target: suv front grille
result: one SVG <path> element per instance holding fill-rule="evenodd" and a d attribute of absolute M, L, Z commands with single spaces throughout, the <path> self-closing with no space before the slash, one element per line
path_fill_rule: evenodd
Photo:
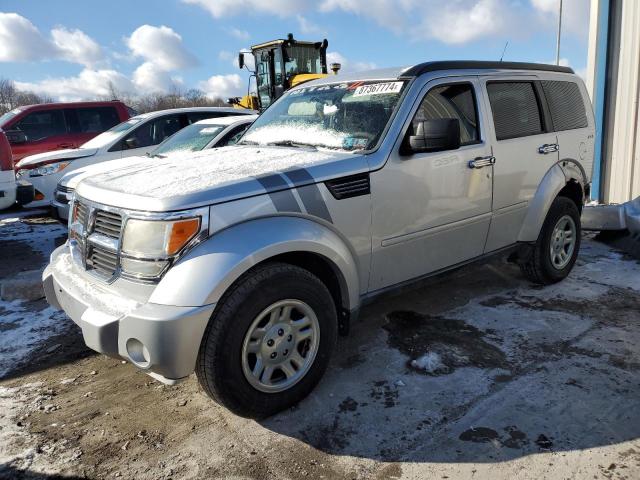
<path fill-rule="evenodd" d="M 95 232 L 116 239 L 120 238 L 122 227 L 122 218 L 120 214 L 101 210 L 97 210 L 96 212 L 93 230 Z"/>
<path fill-rule="evenodd" d="M 86 228 L 88 219 L 89 210 L 88 206 L 81 203 L 76 203 L 75 208 L 75 220 Z"/>
<path fill-rule="evenodd" d="M 86 270 L 91 272 L 100 278 L 108 281 L 112 280 L 118 275 L 119 267 L 119 248 L 123 225 L 123 218 L 120 213 L 87 204 L 83 200 L 77 199 L 74 205 L 70 234 L 70 239 L 75 240 L 73 245 Z"/>
<path fill-rule="evenodd" d="M 86 260 L 87 269 L 92 269 L 104 277 L 110 278 L 116 273 L 118 262 L 117 253 L 94 245 L 89 248 L 90 252 Z"/>

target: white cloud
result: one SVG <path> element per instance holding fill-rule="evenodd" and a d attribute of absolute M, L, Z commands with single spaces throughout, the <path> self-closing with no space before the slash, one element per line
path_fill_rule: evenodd
<path fill-rule="evenodd" d="M 51 39 L 45 38 L 37 28 L 26 18 L 14 13 L 0 13 L 0 61 L 11 62 L 18 62 L 48 60 L 63 60 L 87 66 L 92 66 L 104 60 L 104 54 L 100 46 L 91 38 L 79 29 L 71 30 L 64 27 L 57 27 L 51 30 Z"/>
<path fill-rule="evenodd" d="M 332 63 L 341 63 L 341 68 L 340 72 L 354 72 L 374 69 L 378 67 L 374 62 L 354 61 L 356 62 L 351 61 L 338 52 L 332 51 L 334 52 L 327 52 L 327 63 L 329 68 Z"/>
<path fill-rule="evenodd" d="M 15 13 L 0 13 L 0 61 L 9 62 L 15 62 L 39 60 L 55 54 L 54 49 L 50 42 L 44 38 L 36 27 L 27 19 Z"/>
<path fill-rule="evenodd" d="M 166 92 L 171 90 L 175 85 L 170 73 L 160 68 L 155 64 L 151 62 L 145 62 L 133 72 L 132 80 L 135 86 L 142 92 Z"/>
<path fill-rule="evenodd" d="M 313 35 L 324 36 L 327 34 L 325 29 L 324 29 L 310 21 L 305 17 L 299 14 L 296 17 L 300 31 L 303 35 Z"/>
<path fill-rule="evenodd" d="M 125 76 L 117 71 L 108 69 L 100 70 L 96 70 L 84 68 L 78 76 L 57 78 L 50 78 L 37 82 L 15 82 L 17 88 L 23 90 L 29 90 L 39 94 L 48 95 L 63 101 L 77 101 L 87 99 L 93 99 L 97 97 L 106 97 L 110 95 L 111 91 L 111 84 L 117 91 L 129 92 L 133 91 L 134 87 L 131 81 Z"/>
<path fill-rule="evenodd" d="M 127 40 L 127 44 L 131 51 L 134 55 L 142 58 L 146 61 L 154 64 L 157 68 L 167 71 L 190 67 L 197 64 L 197 60 L 184 46 L 182 42 L 182 37 L 171 28 L 164 26 L 157 27 L 149 25 L 142 25 L 135 30 Z"/>
<path fill-rule="evenodd" d="M 63 27 L 57 27 L 50 32 L 54 43 L 60 53 L 61 57 L 71 62 L 78 63 L 88 66 L 92 66 L 99 63 L 105 58 L 101 47 L 90 37 L 80 30 L 70 30 Z"/>
<path fill-rule="evenodd" d="M 142 25 L 136 29 L 126 41 L 132 54 L 145 60 L 133 73 L 133 82 L 140 91 L 167 91 L 172 89 L 177 83 L 170 73 L 177 70 L 194 66 L 198 63 L 196 58 L 185 48 L 182 42 L 182 37 L 169 27 L 163 26 L 157 27 L 149 25 Z"/>
<path fill-rule="evenodd" d="M 563 34 L 567 32 L 585 37 L 588 35 L 590 10 L 590 1 L 586 0 L 563 0 L 563 7 L 562 21 L 563 27 Z M 559 7 L 559 0 L 531 0 L 532 4 L 544 18 L 545 23 L 553 25 L 555 29 L 557 22 Z"/>
<path fill-rule="evenodd" d="M 245 30 L 243 30 L 236 28 L 230 28 L 226 30 L 234 37 L 245 42 L 249 40 L 250 36 L 249 32 Z"/>
<path fill-rule="evenodd" d="M 246 93 L 247 83 L 246 79 L 237 74 L 231 74 L 227 75 L 212 75 L 209 79 L 198 84 L 198 88 L 205 92 L 207 96 L 214 99 L 219 98 L 225 100 L 230 97 L 242 96 Z"/>
<path fill-rule="evenodd" d="M 237 15 L 245 15 L 248 13 L 265 13 L 274 14 L 283 17 L 289 16 L 294 12 L 298 12 L 314 3 L 310 0 L 210 0 L 181 0 L 185 3 L 199 6 L 205 9 L 215 18 L 219 18 Z"/>

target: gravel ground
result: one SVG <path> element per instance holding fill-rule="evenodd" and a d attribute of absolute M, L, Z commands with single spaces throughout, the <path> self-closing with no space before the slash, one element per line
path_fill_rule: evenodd
<path fill-rule="evenodd" d="M 284 479 L 491 478 L 587 478 L 640 479 L 640 263 L 585 236 L 577 266 L 565 282 L 546 288 L 535 287 L 522 279 L 517 268 L 501 259 L 463 269 L 394 295 L 388 295 L 367 306 L 348 338 L 341 338 L 331 368 L 312 395 L 295 408 L 260 422 L 236 417 L 206 398 L 193 378 L 175 387 L 166 387 L 123 362 L 92 353 L 84 347 L 80 331 L 67 317 L 39 302 L 0 302 L 0 478 L 100 478 L 175 479 L 190 478 Z M 1 280 L 20 270 L 44 267 L 48 252 L 63 234 L 60 226 L 41 218 L 15 220 L 3 217 L 0 221 Z"/>

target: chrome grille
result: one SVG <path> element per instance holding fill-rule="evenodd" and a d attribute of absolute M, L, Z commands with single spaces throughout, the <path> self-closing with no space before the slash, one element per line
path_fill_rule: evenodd
<path fill-rule="evenodd" d="M 92 269 L 101 275 L 107 278 L 111 278 L 116 272 L 118 260 L 117 257 L 117 253 L 94 245 L 89 246 L 89 254 L 86 260 L 87 269 Z"/>
<path fill-rule="evenodd" d="M 78 202 L 75 206 L 75 221 L 82 225 L 86 227 L 87 225 L 89 211 L 89 207 L 86 205 Z"/>
<path fill-rule="evenodd" d="M 120 238 L 122 227 L 122 218 L 120 214 L 101 210 L 97 210 L 96 212 L 93 230 L 95 232 L 116 239 Z"/>

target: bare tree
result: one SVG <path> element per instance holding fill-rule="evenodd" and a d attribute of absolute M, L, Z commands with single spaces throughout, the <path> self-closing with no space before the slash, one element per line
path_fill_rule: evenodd
<path fill-rule="evenodd" d="M 0 115 L 21 106 L 44 103 L 49 103 L 53 101 L 51 97 L 39 95 L 33 92 L 29 91 L 20 90 L 16 88 L 14 82 L 8 79 L 0 78 Z"/>
<path fill-rule="evenodd" d="M 175 85 L 168 93 L 154 92 L 143 95 L 134 95 L 120 90 L 111 81 L 108 86 L 108 93 L 102 96 L 98 95 L 84 100 L 119 100 L 140 113 L 172 108 L 215 106 L 228 106 L 228 104 L 220 98 L 210 98 L 203 91 L 196 89 L 191 89 L 184 91 Z M 16 89 L 14 82 L 8 79 L 0 78 L 0 115 L 19 106 L 33 104 L 54 102 L 51 97 L 39 95 L 33 92 Z"/>

